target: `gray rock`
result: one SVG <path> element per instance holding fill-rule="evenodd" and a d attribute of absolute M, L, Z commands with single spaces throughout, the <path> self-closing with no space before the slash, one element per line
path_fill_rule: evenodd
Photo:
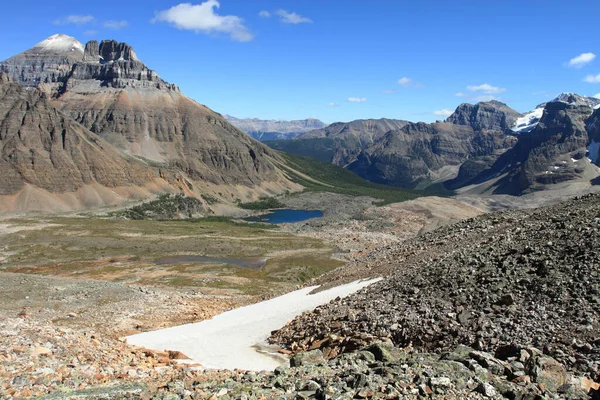
<path fill-rule="evenodd" d="M 318 349 L 310 351 L 302 352 L 297 354 L 293 356 L 290 360 L 290 367 L 310 366 L 308 365 L 322 364 L 326 363 L 326 361 L 322 351 Z"/>

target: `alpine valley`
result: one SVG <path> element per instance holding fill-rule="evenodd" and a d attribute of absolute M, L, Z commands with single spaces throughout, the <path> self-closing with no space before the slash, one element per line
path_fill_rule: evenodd
<path fill-rule="evenodd" d="M 55 34 L 0 64 L 0 399 L 324 399 L 600 399 L 600 99 L 566 92 L 522 114 L 492 96 L 508 90 L 487 84 L 469 87 L 460 97 L 485 100 L 435 112 L 448 118 L 431 123 L 383 118 L 326 124 L 315 118 L 288 120 L 242 119 L 219 113 L 183 94 L 177 84 L 166 82 L 139 57 L 130 44 L 112 40 L 80 42 L 69 35 Z M 244 58 L 261 49 L 241 50 L 256 37 L 241 17 L 217 14 L 221 3 L 209 0 L 197 5 L 183 3 L 156 14 L 149 24 L 171 24 L 184 34 L 230 35 Z M 315 59 L 304 73 L 312 79 L 317 64 L 344 80 L 352 66 L 376 59 L 379 67 L 388 61 L 375 52 L 336 58 L 335 64 Z M 288 33 L 302 25 L 316 27 L 319 21 L 280 9 L 254 13 L 266 27 L 271 21 Z M 128 26 L 127 20 L 102 22 L 94 16 L 72 15 L 53 24 L 118 29 Z M 578 69 L 594 60 L 595 54 L 583 53 L 564 67 Z M 304 51 L 286 54 L 285 60 L 309 59 L 316 49 L 313 44 Z M 187 46 L 220 68 L 220 58 L 204 48 Z M 426 87 L 404 76 L 397 84 L 408 91 Z M 366 97 L 349 97 L 347 107 L 368 105 Z M 196 73 L 199 65 L 188 65 L 196 79 L 221 79 Z M 246 116 L 243 108 L 232 103 L 233 115 Z M 299 106 L 311 110 L 313 103 L 303 100 Z M 600 83 L 600 75 L 584 79 Z"/>

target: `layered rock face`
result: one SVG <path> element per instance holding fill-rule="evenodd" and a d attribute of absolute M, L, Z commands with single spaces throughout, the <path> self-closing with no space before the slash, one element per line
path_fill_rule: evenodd
<path fill-rule="evenodd" d="M 505 131 L 511 128 L 515 123 L 521 114 L 511 109 L 503 103 L 496 101 L 484 102 L 474 104 L 461 104 L 451 116 L 447 118 L 446 122 L 454 124 L 471 126 L 475 131 L 488 130 L 492 130 Z"/>
<path fill-rule="evenodd" d="M 521 134 L 515 146 L 504 154 L 488 169 L 482 172 L 475 178 L 475 182 L 481 182 L 499 176 L 504 175 L 494 186 L 494 193 L 519 194 L 527 191 L 543 189 L 548 185 L 580 179 L 594 179 L 600 171 L 592 164 L 598 160 L 598 146 L 592 146 L 598 135 L 595 120 L 598 116 L 598 111 L 594 111 L 586 100 L 580 96 L 572 95 L 561 100 L 546 103 L 542 117 L 532 131 Z"/>
<path fill-rule="evenodd" d="M 479 157 L 494 157 L 509 148 L 514 144 L 515 139 L 505 135 L 502 131 L 491 130 L 474 131 L 470 126 L 441 123 L 432 124 L 420 123 L 411 123 L 399 130 L 391 131 L 360 153 L 356 161 L 349 165 L 348 169 L 374 182 L 403 187 L 415 187 L 440 179 L 444 180 L 443 170 L 452 167 L 456 169 L 468 159 L 475 159 Z"/>
<path fill-rule="evenodd" d="M 270 160 L 277 155 L 230 124 L 219 114 L 181 94 L 177 86 L 166 82 L 139 60 L 131 46 L 111 40 L 88 42 L 85 47 L 74 39 L 64 35 L 55 35 L 33 48 L 0 64 L 20 84 L 31 86 L 50 81 L 53 85 L 41 87 L 53 98 L 53 105 L 91 131 L 126 153 L 180 170 L 190 179 L 211 182 L 215 184 L 239 184 L 251 186 L 267 181 L 287 182 Z M 52 68 L 48 67 L 49 59 L 54 63 Z"/>
<path fill-rule="evenodd" d="M 7 73 L 10 78 L 15 82 L 27 87 L 36 87 L 41 84 L 47 84 L 55 88 L 61 86 L 70 74 L 73 65 L 82 60 L 84 53 L 84 48 L 82 44 L 73 38 L 62 34 L 56 34 L 37 44 L 31 49 L 8 59 L 0 64 L 0 71 Z"/>
<path fill-rule="evenodd" d="M 132 159 L 127 159 L 123 157 L 107 143 L 53 107 L 44 93 L 35 89 L 27 89 L 15 83 L 11 83 L 7 75 L 0 72 L 0 195 L 10 195 L 19 192 L 25 184 L 30 184 L 51 192 L 72 192 L 87 184 L 98 183 L 106 187 L 129 186 L 141 186 L 159 177 L 158 171 Z"/>
<path fill-rule="evenodd" d="M 239 119 L 225 114 L 226 120 L 255 139 L 262 141 L 273 140 L 287 140 L 292 139 L 304 133 L 314 130 L 324 128 L 326 124 L 317 119 L 313 118 L 302 120 L 293 120 L 289 121 L 277 120 L 243 119 Z"/>

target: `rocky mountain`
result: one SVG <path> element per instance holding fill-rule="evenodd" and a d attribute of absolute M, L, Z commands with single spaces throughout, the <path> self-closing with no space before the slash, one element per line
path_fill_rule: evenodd
<path fill-rule="evenodd" d="M 489 102 L 481 102 L 473 105 L 465 103 L 458 106 L 454 113 L 446 119 L 446 122 L 453 124 L 470 126 L 475 131 L 490 130 L 505 131 L 513 127 L 521 114 L 513 110 L 503 103 L 494 100 Z"/>
<path fill-rule="evenodd" d="M 592 109 L 595 103 L 575 94 L 567 94 L 543 105 L 543 111 L 539 120 L 531 124 L 530 128 L 521 132 L 514 147 L 505 153 L 491 166 L 477 175 L 469 184 L 489 184 L 494 193 L 513 194 L 520 194 L 528 191 L 539 190 L 558 183 L 594 180 L 600 173 L 596 165 L 598 158 L 598 146 L 596 145 L 598 137 L 597 120 L 600 115 L 600 111 Z"/>
<path fill-rule="evenodd" d="M 299 136 L 292 142 L 268 142 L 268 145 L 276 149 L 299 155 L 309 156 L 344 167 L 353 162 L 362 149 L 366 148 L 385 135 L 389 131 L 399 129 L 406 125 L 409 121 L 386 119 L 370 119 L 366 120 L 357 120 L 346 123 L 342 122 L 334 123 L 324 128 L 311 131 Z"/>
<path fill-rule="evenodd" d="M 31 49 L 0 63 L 0 68 L 22 85 L 30 87 L 37 85 L 44 91 L 54 107 L 60 110 L 82 126 L 112 145 L 117 150 L 157 167 L 179 171 L 187 182 L 187 187 L 191 190 L 212 185 L 228 185 L 230 189 L 238 185 L 249 188 L 260 191 L 261 186 L 275 192 L 289 189 L 293 186 L 275 165 L 278 155 L 267 147 L 252 139 L 229 123 L 219 114 L 183 95 L 177 86 L 166 82 L 139 60 L 131 46 L 111 40 L 91 41 L 84 46 L 74 39 L 64 35 L 54 35 Z"/>
<path fill-rule="evenodd" d="M 426 187 L 433 183 L 443 182 L 454 177 L 462 163 L 470 159 L 477 159 L 485 157 L 493 159 L 513 145 L 516 139 L 499 130 L 487 130 L 475 131 L 471 126 L 439 122 L 434 124 L 418 123 L 410 123 L 401 129 L 390 131 L 371 145 L 361 151 L 354 162 L 346 167 L 354 172 L 374 182 L 408 188 Z"/>
<path fill-rule="evenodd" d="M 39 201 L 61 201 L 52 194 L 74 193 L 70 201 L 99 205 L 103 203 L 90 197 L 106 195 L 100 188 L 117 188 L 135 187 L 142 188 L 152 184 L 167 190 L 177 189 L 175 175 L 167 171 L 163 173 L 141 161 L 125 155 L 53 106 L 45 92 L 32 88 L 27 88 L 12 82 L 5 73 L 0 72 L 0 198 L 4 199 L 0 209 L 27 209 L 29 204 L 35 208 L 39 205 L 29 203 Z M 38 198 L 31 191 L 37 191 Z"/>
<path fill-rule="evenodd" d="M 15 82 L 27 87 L 36 87 L 41 84 L 49 85 L 53 87 L 57 87 L 70 75 L 73 64 L 82 60 L 84 53 L 84 46 L 75 39 L 63 34 L 56 34 L 38 43 L 32 48 L 18 55 L 12 57 L 0 63 L 0 71 L 7 73 L 10 78 Z"/>
<path fill-rule="evenodd" d="M 310 118 L 303 120 L 294 120 L 290 121 L 274 120 L 246 119 L 239 119 L 229 115 L 225 115 L 225 119 L 232 124 L 252 137 L 260 141 L 275 140 L 287 140 L 292 139 L 304 133 L 317 129 L 325 128 L 326 124 L 315 118 Z"/>

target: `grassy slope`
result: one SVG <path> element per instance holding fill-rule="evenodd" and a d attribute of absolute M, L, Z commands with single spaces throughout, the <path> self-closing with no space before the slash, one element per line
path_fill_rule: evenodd
<path fill-rule="evenodd" d="M 325 162 L 318 161 L 309 157 L 303 157 L 286 153 L 281 153 L 287 162 L 287 166 L 282 166 L 289 175 L 292 180 L 304 186 L 306 191 L 321 192 L 330 192 L 354 196 L 369 196 L 382 200 L 377 204 L 382 205 L 414 199 L 423 195 L 425 193 L 414 192 L 379 184 L 375 184 L 365 180 L 352 172 Z M 314 180 L 314 181 L 305 178 L 301 174 L 308 176 Z"/>

